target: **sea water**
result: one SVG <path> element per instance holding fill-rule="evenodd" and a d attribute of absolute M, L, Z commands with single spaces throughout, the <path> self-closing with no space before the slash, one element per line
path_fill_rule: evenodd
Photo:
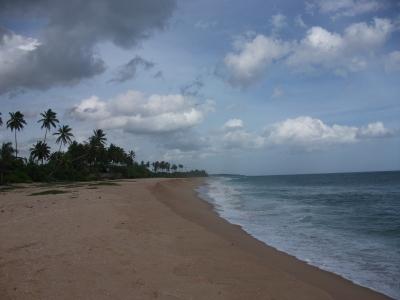
<path fill-rule="evenodd" d="M 400 172 L 372 172 L 370 173 L 354 173 L 270 176 L 209 176 L 205 185 L 199 188 L 200 196 L 214 205 L 215 209 L 222 217 L 235 224 L 241 225 L 244 230 L 265 243 L 322 269 L 336 273 L 356 283 L 370 288 L 400 300 Z"/>

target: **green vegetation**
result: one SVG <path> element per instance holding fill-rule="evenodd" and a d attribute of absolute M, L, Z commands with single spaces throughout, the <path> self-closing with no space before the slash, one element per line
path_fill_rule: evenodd
<path fill-rule="evenodd" d="M 107 146 L 107 138 L 105 132 L 101 129 L 95 129 L 87 141 L 80 143 L 74 140 L 72 129 L 67 125 L 59 125 L 58 130 L 52 135 L 57 136 L 56 142 L 59 146 L 58 151 L 52 152 L 50 147 L 46 142 L 48 133 L 59 124 L 56 112 L 49 109 L 41 114 L 41 118 L 38 122 L 45 131 L 43 140 L 37 141 L 30 149 L 30 154 L 28 158 L 18 156 L 18 146 L 17 131 L 21 131 L 27 124 L 22 113 L 18 111 L 9 113 L 9 119 L 5 124 L 14 134 L 14 145 L 10 142 L 3 142 L 0 148 L 0 185 L 12 183 L 32 182 L 87 181 L 110 179 L 154 177 L 192 177 L 207 176 L 206 172 L 202 170 L 183 171 L 183 164 L 172 164 L 166 161 L 144 162 L 139 163 L 135 161 L 136 156 L 133 150 L 127 152 L 122 148 L 112 143 Z M 103 181 L 92 185 L 116 185 L 116 183 Z M 0 114 L 0 127 L 4 124 Z M 67 146 L 66 150 L 62 151 Z"/>
<path fill-rule="evenodd" d="M 33 196 L 46 195 L 50 195 L 63 194 L 68 193 L 68 191 L 58 190 L 46 190 L 44 191 L 38 192 L 30 194 L 29 196 Z"/>

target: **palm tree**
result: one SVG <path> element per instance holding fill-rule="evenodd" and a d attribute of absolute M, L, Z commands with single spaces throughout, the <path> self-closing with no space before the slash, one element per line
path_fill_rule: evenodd
<path fill-rule="evenodd" d="M 129 157 L 132 161 L 133 162 L 136 156 L 135 152 L 132 150 L 128 152 L 128 155 Z"/>
<path fill-rule="evenodd" d="M 59 120 L 55 117 L 57 117 L 57 114 L 53 111 L 50 109 L 48 109 L 48 110 L 40 114 L 42 118 L 42 119 L 39 120 L 38 123 L 42 123 L 41 128 L 41 129 L 45 128 L 45 131 L 44 142 L 46 142 L 47 131 L 50 131 L 52 126 L 54 128 L 56 127 L 56 123 L 59 123 Z"/>
<path fill-rule="evenodd" d="M 2 115 L 0 111 L 0 126 L 2 126 L 3 122 L 1 116 Z"/>
<path fill-rule="evenodd" d="M 26 121 L 24 119 L 24 115 L 19 111 L 17 111 L 14 113 L 9 112 L 10 118 L 7 122 L 7 128 L 10 128 L 12 132 L 13 131 L 14 131 L 15 137 L 15 156 L 17 159 L 18 154 L 17 141 L 17 135 L 16 133 L 24 128 L 24 125 L 26 125 Z"/>
<path fill-rule="evenodd" d="M 93 131 L 93 135 L 89 138 L 89 142 L 91 155 L 91 159 L 96 167 L 97 163 L 102 161 L 105 162 L 106 155 L 105 150 L 106 139 L 104 131 L 101 129 L 96 129 L 94 130 Z"/>
<path fill-rule="evenodd" d="M 12 143 L 8 142 L 7 143 L 3 143 L 0 149 L 0 184 L 4 184 L 4 175 L 9 169 L 12 163 L 13 156 L 14 150 L 12 146 Z"/>
<path fill-rule="evenodd" d="M 31 153 L 31 157 L 34 159 L 41 160 L 43 166 L 43 163 L 44 159 L 48 159 L 50 155 L 50 148 L 46 143 L 42 141 L 38 141 L 32 148 L 30 148 Z"/>
<path fill-rule="evenodd" d="M 59 152 L 61 151 L 61 147 L 62 145 L 71 144 L 73 135 L 71 132 L 73 130 L 67 125 L 61 125 L 63 126 L 59 126 L 58 131 L 52 135 L 57 135 L 56 144 L 60 143 Z"/>
<path fill-rule="evenodd" d="M 171 168 L 175 173 L 177 169 L 178 168 L 176 164 L 173 164 L 171 167 Z"/>
<path fill-rule="evenodd" d="M 103 130 L 101 129 L 97 129 L 93 130 L 93 137 L 92 135 L 89 139 L 91 145 L 95 147 L 98 147 L 105 146 L 107 140 L 105 136 L 106 136 Z"/>

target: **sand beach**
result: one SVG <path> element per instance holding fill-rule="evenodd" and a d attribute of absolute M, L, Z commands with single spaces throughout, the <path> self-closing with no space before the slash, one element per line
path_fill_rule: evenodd
<path fill-rule="evenodd" d="M 266 245 L 250 236 L 238 226 L 229 223 L 217 215 L 209 204 L 197 197 L 195 189 L 203 179 L 141 179 L 87 183 L 22 185 L 0 192 L 0 299 L 196 299 L 374 299 L 388 299 L 383 295 L 357 285 L 334 274 L 319 269 Z"/>

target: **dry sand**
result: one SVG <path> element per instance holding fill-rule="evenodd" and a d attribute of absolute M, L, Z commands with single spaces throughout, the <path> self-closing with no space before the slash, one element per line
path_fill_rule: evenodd
<path fill-rule="evenodd" d="M 207 203 L 198 199 L 193 189 L 199 181 L 179 179 L 148 179 L 132 181 L 120 181 L 118 185 L 100 186 L 86 184 L 50 187 L 28 187 L 0 193 L 0 299 L 175 299 L 359 299 L 388 299 L 382 295 L 354 284 L 334 274 L 320 270 L 263 244 L 245 233 L 240 227 L 230 224 L 217 216 Z M 51 189 L 64 190 L 65 194 L 29 196 L 31 193 Z"/>

